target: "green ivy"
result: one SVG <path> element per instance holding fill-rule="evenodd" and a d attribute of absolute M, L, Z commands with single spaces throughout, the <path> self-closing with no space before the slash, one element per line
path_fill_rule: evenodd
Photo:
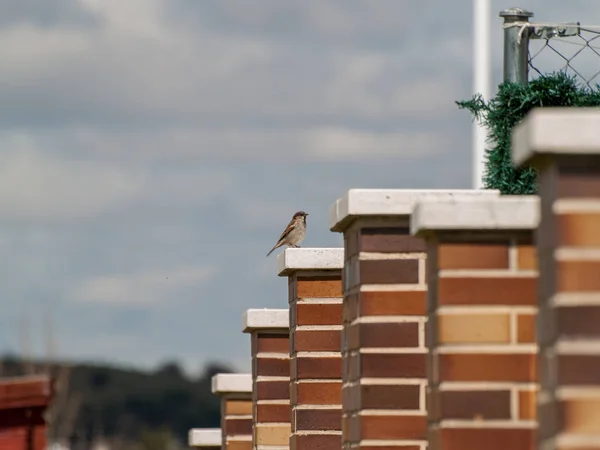
<path fill-rule="evenodd" d="M 496 189 L 507 195 L 529 195 L 537 193 L 536 179 L 538 175 L 533 167 L 515 168 L 511 160 L 511 132 L 513 127 L 522 121 L 530 110 L 537 107 L 600 107 L 600 84 L 593 89 L 578 85 L 575 78 L 561 72 L 545 75 L 531 81 L 526 85 L 510 82 L 504 82 L 499 87 L 497 95 L 486 103 L 480 95 L 476 95 L 470 100 L 456 102 L 460 109 L 465 109 L 471 112 L 477 120 L 489 129 L 487 142 L 492 146 L 486 150 L 486 164 L 483 181 L 486 189 Z"/>

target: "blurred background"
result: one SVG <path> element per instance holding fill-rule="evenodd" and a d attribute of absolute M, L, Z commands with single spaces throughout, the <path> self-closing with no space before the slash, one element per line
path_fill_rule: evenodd
<path fill-rule="evenodd" d="M 0 0 L 0 356 L 0 376 L 40 372 L 51 366 L 67 385 L 54 437 L 74 436 L 83 445 L 99 435 L 115 442 L 173 439 L 185 442 L 188 428 L 219 425 L 218 401 L 210 393 L 210 376 L 218 371 L 250 371 L 248 336 L 241 333 L 242 312 L 251 307 L 286 308 L 287 284 L 276 275 L 276 255 L 264 258 L 296 210 L 309 211 L 306 247 L 341 245 L 341 237 L 328 231 L 328 207 L 349 188 L 471 188 L 471 116 L 454 105 L 473 96 L 473 0 L 267 1 L 250 3 L 244 0 Z M 491 22 L 493 87 L 502 82 L 502 27 L 498 12 L 514 5 L 534 11 L 536 22 L 600 23 L 600 2 L 573 0 L 565 2 L 493 0 Z"/>

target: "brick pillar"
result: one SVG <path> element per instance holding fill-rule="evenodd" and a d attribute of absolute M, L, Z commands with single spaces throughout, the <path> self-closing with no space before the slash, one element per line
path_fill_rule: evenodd
<path fill-rule="evenodd" d="M 218 428 L 207 428 L 205 429 L 190 429 L 188 435 L 188 446 L 192 448 L 221 449 L 222 447 L 222 431 Z"/>
<path fill-rule="evenodd" d="M 228 374 L 218 374 L 212 377 L 212 393 L 221 397 L 221 423 L 223 450 L 252 450 L 252 374 Z"/>
<path fill-rule="evenodd" d="M 540 349 L 540 393 L 538 402 L 539 432 L 538 448 L 543 450 L 566 449 L 600 450 L 600 112 L 596 109 L 547 108 L 531 112 L 513 135 L 513 158 L 517 164 L 532 165 L 538 169 L 538 185 L 541 198 L 541 220 L 537 238 L 538 253 L 540 261 L 539 329 L 538 342 Z"/>
<path fill-rule="evenodd" d="M 24 376 L 22 377 L 0 379 L 0 450 L 45 450 L 47 446 L 46 431 L 46 424 L 44 418 L 45 409 L 49 406 L 52 394 L 52 382 L 47 376 Z"/>
<path fill-rule="evenodd" d="M 278 275 L 288 277 L 290 318 L 290 375 L 291 431 L 290 450 L 341 449 L 341 388 L 342 369 L 340 347 L 342 320 L 342 303 L 341 270 L 343 266 L 343 248 L 290 248 L 278 256 Z"/>
<path fill-rule="evenodd" d="M 533 242 L 534 231 L 539 221 L 539 200 L 535 195 L 460 202 L 453 201 L 425 202 L 417 204 L 411 219 L 411 229 L 427 241 L 427 268 L 429 275 L 427 340 L 429 352 L 428 373 L 428 430 L 429 450 L 452 450 L 475 449 L 498 450 L 533 450 L 535 441 L 535 399 L 537 384 L 535 331 L 537 283 L 537 265 Z"/>
<path fill-rule="evenodd" d="M 344 232 L 345 260 L 343 274 L 343 292 L 344 296 L 342 357 L 343 361 L 343 448 L 369 450 L 376 448 L 413 450 L 426 448 L 425 357 L 424 325 L 426 320 L 426 297 L 425 246 L 421 239 L 409 235 L 409 219 L 415 202 L 424 198 L 468 198 L 480 196 L 498 196 L 496 191 L 378 190 L 355 190 L 350 191 L 333 205 L 330 211 L 330 223 L 332 231 Z"/>
<path fill-rule="evenodd" d="M 251 334 L 253 423 L 253 449 L 268 450 L 268 449 L 279 450 L 289 447 L 290 431 L 290 397 L 289 393 L 290 377 L 289 344 L 289 311 L 285 309 L 248 309 L 244 316 L 244 332 Z"/>

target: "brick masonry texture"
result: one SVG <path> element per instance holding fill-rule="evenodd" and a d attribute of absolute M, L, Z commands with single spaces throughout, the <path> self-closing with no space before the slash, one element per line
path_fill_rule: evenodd
<path fill-rule="evenodd" d="M 503 449 L 529 450 L 534 448 L 536 427 L 534 406 L 537 382 L 537 347 L 535 343 L 535 322 L 537 311 L 537 274 L 532 232 L 501 231 L 479 231 L 475 234 L 452 232 L 437 232 L 427 239 L 427 269 L 431 275 L 428 288 L 428 306 L 427 341 L 430 348 L 428 370 L 428 434 L 430 450 L 495 448 L 498 443 L 488 442 L 494 435 L 501 441 Z"/>
<path fill-rule="evenodd" d="M 221 425 L 223 446 L 224 450 L 250 450 L 252 447 L 252 430 L 253 426 L 252 417 L 253 405 L 252 398 L 252 394 L 246 393 L 230 393 L 221 397 Z"/>
<path fill-rule="evenodd" d="M 381 449 L 424 450 L 426 446 L 426 413 L 425 409 L 426 363 L 425 329 L 426 317 L 426 247 L 423 240 L 410 235 L 407 217 L 383 218 L 358 218 L 344 233 L 345 251 L 342 353 L 343 373 L 342 401 L 343 405 L 342 448 L 362 450 Z"/>
<path fill-rule="evenodd" d="M 539 188 L 543 200 L 538 242 L 538 254 L 545 263 L 540 266 L 540 334 L 539 338 L 541 363 L 540 372 L 540 399 L 538 403 L 540 426 L 539 446 L 548 449 L 575 448 L 573 443 L 577 443 L 577 448 L 600 449 L 600 217 L 600 154 L 586 157 L 576 156 L 550 158 L 540 165 Z"/>
<path fill-rule="evenodd" d="M 251 449 L 279 449 L 289 447 L 290 425 L 291 416 L 290 405 L 290 388 L 289 329 L 258 331 L 253 332 L 251 336 L 253 389 L 252 396 Z M 244 432 L 248 432 L 248 424 L 246 422 L 238 424 Z M 228 450 L 245 450 L 245 447 L 239 447 L 240 443 L 236 443 L 237 447 Z"/>
<path fill-rule="evenodd" d="M 342 414 L 341 405 L 341 374 L 342 368 L 341 351 L 342 296 L 341 270 L 298 270 L 288 274 L 290 319 L 291 434 L 289 447 L 293 450 L 314 449 L 339 449 L 341 445 Z"/>

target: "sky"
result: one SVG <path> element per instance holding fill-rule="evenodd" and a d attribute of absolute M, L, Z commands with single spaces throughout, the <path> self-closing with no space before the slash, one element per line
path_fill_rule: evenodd
<path fill-rule="evenodd" d="M 248 1 L 244 0 L 0 0 L 0 351 L 152 368 L 169 360 L 179 361 L 189 373 L 196 373 L 209 361 L 223 361 L 238 370 L 249 370 L 249 337 L 242 333 L 242 313 L 249 308 L 287 308 L 287 283 L 276 272 L 276 254 L 264 258 L 295 211 L 309 211 L 306 247 L 340 247 L 342 237 L 329 231 L 328 208 L 350 188 L 471 188 L 471 117 L 453 103 L 472 96 L 472 0 L 371 0 Z M 535 21 L 600 23 L 600 2 L 523 0 L 517 5 L 535 11 Z M 491 17 L 494 85 L 501 81 L 502 29 L 497 13 L 515 3 L 494 0 Z"/>

